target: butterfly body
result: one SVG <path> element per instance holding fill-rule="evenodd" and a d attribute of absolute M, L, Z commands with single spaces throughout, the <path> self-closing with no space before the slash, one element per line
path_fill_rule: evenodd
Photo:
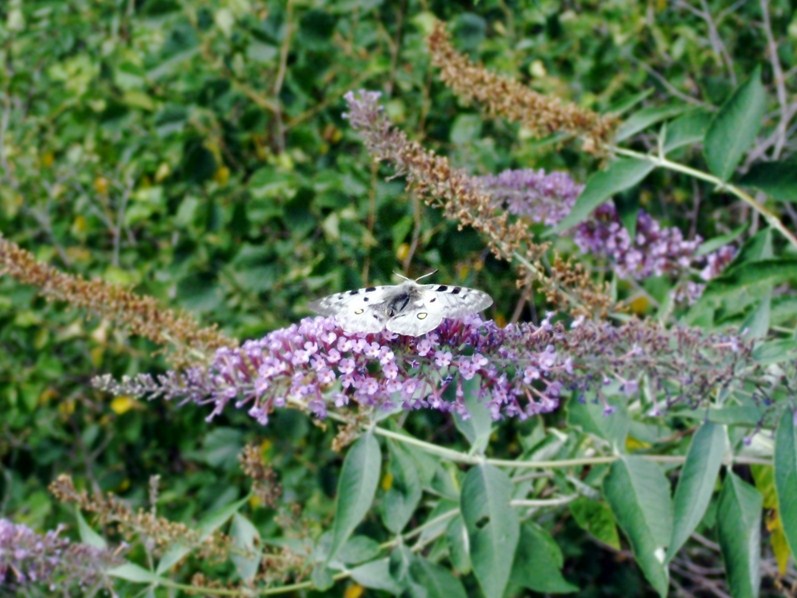
<path fill-rule="evenodd" d="M 436 328 L 444 318 L 457 318 L 477 313 L 490 306 L 493 302 L 491 297 L 482 291 L 453 285 L 419 284 L 415 281 L 407 279 L 402 284 L 368 287 L 334 294 L 310 303 L 310 308 L 321 315 L 334 316 L 345 332 L 379 332 L 386 329 L 395 333 L 413 336 L 420 336 Z"/>

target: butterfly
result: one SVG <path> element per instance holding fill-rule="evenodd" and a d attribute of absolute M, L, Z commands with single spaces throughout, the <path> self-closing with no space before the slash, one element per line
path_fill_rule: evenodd
<path fill-rule="evenodd" d="M 366 332 L 379 332 L 386 329 L 394 333 L 417 337 L 437 328 L 444 318 L 458 318 L 483 311 L 494 302 L 486 292 L 475 289 L 452 285 L 418 284 L 417 280 L 435 273 L 431 272 L 414 281 L 398 274 L 405 281 L 397 285 L 374 286 L 338 293 L 310 302 L 309 307 L 320 315 L 333 316 L 344 331 L 349 333 Z"/>

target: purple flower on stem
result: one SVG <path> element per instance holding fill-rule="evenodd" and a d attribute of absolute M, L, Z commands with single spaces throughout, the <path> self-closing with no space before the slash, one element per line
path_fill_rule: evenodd
<path fill-rule="evenodd" d="M 170 371 L 156 377 L 146 374 L 116 382 L 108 376 L 95 379 L 95 385 L 111 392 L 213 405 L 209 420 L 222 412 L 231 401 L 265 426 L 273 410 L 290 405 L 306 408 L 319 417 L 325 417 L 329 404 L 339 407 L 355 402 L 362 407 L 388 409 L 399 407 L 406 409 L 430 408 L 466 416 L 463 382 L 473 381 L 468 389 L 487 405 L 494 418 L 515 417 L 523 419 L 557 409 L 563 392 L 570 391 L 604 401 L 605 393 L 612 392 L 614 379 L 623 381 L 621 391 L 626 396 L 637 392 L 642 377 L 656 390 L 674 389 L 673 395 L 703 398 L 737 378 L 737 369 L 750 358 L 749 346 L 734 336 L 709 335 L 693 329 L 664 329 L 654 324 L 632 321 L 618 328 L 586 319 L 570 330 L 547 319 L 539 326 L 528 324 L 510 325 L 502 329 L 493 322 L 474 317 L 446 321 L 424 337 L 399 336 L 392 333 L 345 333 L 332 318 L 312 317 L 236 348 L 219 349 L 209 368 Z"/>
<path fill-rule="evenodd" d="M 583 189 L 583 185 L 576 184 L 571 177 L 562 171 L 548 174 L 543 170 L 536 171 L 532 169 L 504 170 L 497 175 L 482 176 L 475 179 L 483 189 L 490 193 L 497 205 L 514 215 L 527 217 L 533 221 L 554 227 L 569 213 Z"/>
<path fill-rule="evenodd" d="M 620 220 L 613 204 L 609 202 L 598 207 L 589 219 L 573 228 L 570 233 L 581 252 L 605 256 L 614 263 L 615 272 L 622 278 L 642 279 L 653 275 L 676 274 L 691 267 L 701 269 L 700 274 L 704 281 L 716 277 L 734 256 L 736 250 L 728 245 L 707 256 L 696 255 L 702 240 L 699 236 L 687 241 L 676 227 L 665 228 L 643 209 L 638 212 L 635 235 L 633 239 Z M 570 211 L 584 188 L 572 180 L 566 173 L 558 172 L 548 174 L 541 170 L 521 169 L 504 171 L 496 175 L 476 177 L 475 181 L 494 198 L 496 205 L 517 216 L 525 217 L 535 222 L 555 227 Z"/>

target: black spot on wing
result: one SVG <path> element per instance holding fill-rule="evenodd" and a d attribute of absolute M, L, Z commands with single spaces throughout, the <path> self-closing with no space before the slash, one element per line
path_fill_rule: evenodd
<path fill-rule="evenodd" d="M 445 285 L 439 285 L 436 290 L 440 292 L 444 292 L 444 291 L 448 290 L 448 287 Z"/>
<path fill-rule="evenodd" d="M 438 298 L 434 297 L 428 301 L 431 303 L 436 301 L 437 299 Z"/>
<path fill-rule="evenodd" d="M 354 296 L 352 295 L 357 295 L 359 292 L 359 290 L 352 290 L 348 292 L 348 294 Z M 341 294 L 341 298 L 343 295 L 344 294 Z"/>
<path fill-rule="evenodd" d="M 452 294 L 456 294 L 460 293 L 462 289 L 459 287 L 454 287 L 451 291 Z"/>
<path fill-rule="evenodd" d="M 365 292 L 372 292 L 376 290 L 376 287 L 367 287 L 366 289 L 365 287 Z"/>

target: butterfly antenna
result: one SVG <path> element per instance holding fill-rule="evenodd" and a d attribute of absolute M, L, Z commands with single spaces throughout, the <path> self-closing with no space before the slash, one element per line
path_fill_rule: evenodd
<path fill-rule="evenodd" d="M 432 271 L 421 276 L 414 280 L 416 282 L 422 279 L 433 275 L 437 273 L 439 271 L 436 269 Z"/>
<path fill-rule="evenodd" d="M 399 273 L 394 271 L 394 275 L 406 281 L 411 281 L 411 279 Z"/>

